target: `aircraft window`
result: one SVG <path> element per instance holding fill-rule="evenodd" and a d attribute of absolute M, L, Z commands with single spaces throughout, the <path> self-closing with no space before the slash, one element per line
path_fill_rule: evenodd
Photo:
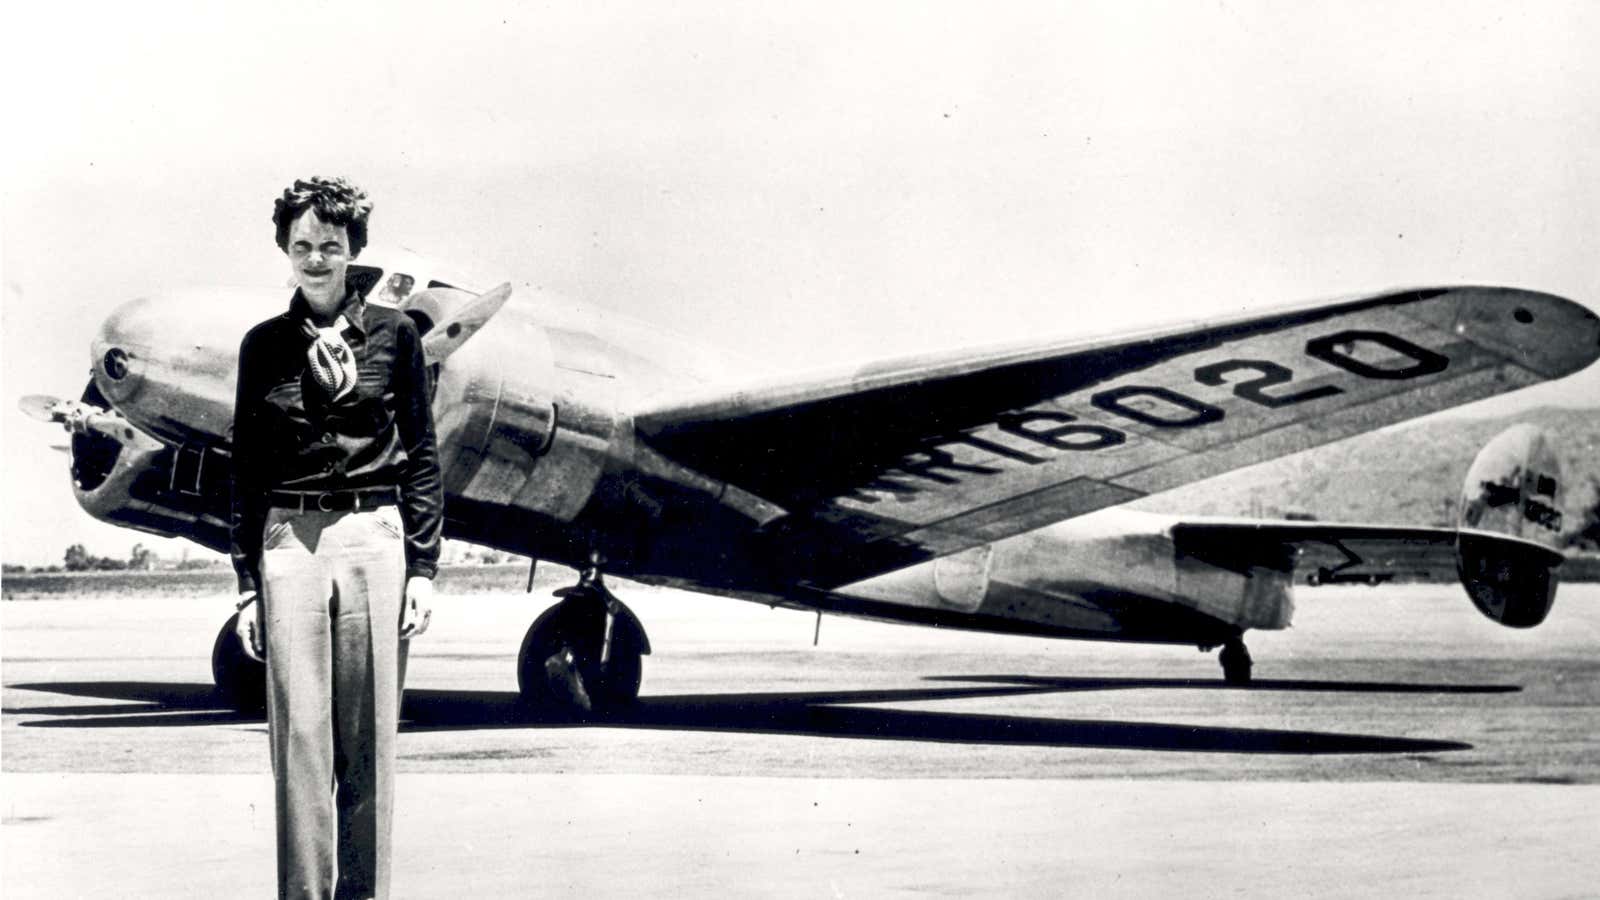
<path fill-rule="evenodd" d="M 360 294 L 364 296 L 369 295 L 372 290 L 378 283 L 383 274 L 382 270 L 376 267 L 356 264 L 352 264 L 347 267 L 346 276 L 346 283 Z"/>
<path fill-rule="evenodd" d="M 453 285 L 437 280 L 430 280 L 427 286 L 431 289 L 434 288 L 443 288 L 454 289 Z"/>
<path fill-rule="evenodd" d="M 410 296 L 416 280 L 410 275 L 398 272 L 392 272 L 387 278 L 376 299 L 381 303 L 399 306 Z"/>

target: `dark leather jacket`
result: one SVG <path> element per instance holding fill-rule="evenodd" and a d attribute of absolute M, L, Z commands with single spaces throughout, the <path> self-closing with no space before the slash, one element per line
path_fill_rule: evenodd
<path fill-rule="evenodd" d="M 355 291 L 348 292 L 341 310 L 351 325 L 342 333 L 356 359 L 359 376 L 356 388 L 335 403 L 307 372 L 307 350 L 311 342 L 300 326 L 312 310 L 297 290 L 286 312 L 253 327 L 241 343 L 232 444 L 234 479 L 231 525 L 232 556 L 241 593 L 258 589 L 262 536 L 271 490 L 319 491 L 388 486 L 398 488 L 404 532 L 407 576 L 435 576 L 441 541 L 443 493 L 430 403 L 431 388 L 415 323 L 398 310 L 369 304 Z"/>

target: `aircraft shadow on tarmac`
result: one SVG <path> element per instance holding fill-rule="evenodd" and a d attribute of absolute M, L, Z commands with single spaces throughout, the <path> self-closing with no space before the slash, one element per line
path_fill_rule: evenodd
<path fill-rule="evenodd" d="M 901 689 L 645 696 L 627 710 L 578 722 L 527 708 L 513 692 L 412 689 L 406 694 L 402 732 L 598 726 L 614 728 L 825 736 L 847 738 L 977 744 L 1256 754 L 1420 753 L 1470 749 L 1472 745 L 1456 741 L 1314 731 L 1226 727 L 1149 722 L 920 711 L 862 705 L 1123 689 L 1206 689 L 1367 693 L 1488 694 L 1518 692 L 1518 686 L 1276 680 L 1261 680 L 1244 689 L 1211 681 L 1174 679 L 1047 677 L 1016 675 L 963 675 L 926 677 L 949 686 Z M 257 722 L 263 717 L 229 710 L 210 685 L 145 682 L 21 683 L 14 688 L 117 701 L 124 703 L 8 708 L 6 714 L 50 716 L 20 724 L 30 727 L 83 728 L 189 726 Z"/>

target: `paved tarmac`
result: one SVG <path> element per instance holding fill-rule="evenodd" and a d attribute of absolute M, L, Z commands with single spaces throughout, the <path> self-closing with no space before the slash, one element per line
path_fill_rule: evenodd
<path fill-rule="evenodd" d="M 514 656 L 522 631 L 548 598 L 508 593 L 439 598 L 432 631 L 416 644 L 402 729 L 396 867 L 398 896 L 675 895 L 867 896 L 948 894 L 1305 895 L 1596 896 L 1600 867 L 1600 587 L 1566 586 L 1548 623 L 1523 633 L 1484 621 L 1457 590 L 1403 587 L 1301 590 L 1295 629 L 1250 635 L 1258 682 L 1247 689 L 1223 687 L 1215 657 L 1184 648 L 1064 642 L 960 633 L 827 618 L 812 648 L 813 616 L 618 583 L 655 644 L 638 709 L 605 722 L 579 725 L 530 717 L 515 704 Z M 210 692 L 209 645 L 232 603 L 222 596 L 85 596 L 0 603 L 3 862 L 0 890 L 6 897 L 271 895 L 272 821 L 264 723 L 221 709 Z"/>

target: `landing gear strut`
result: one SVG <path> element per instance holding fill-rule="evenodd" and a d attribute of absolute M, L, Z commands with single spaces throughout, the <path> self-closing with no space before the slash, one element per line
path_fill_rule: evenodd
<path fill-rule="evenodd" d="M 1242 685 L 1251 682 L 1252 660 L 1241 636 L 1235 636 L 1225 642 L 1219 655 L 1219 661 L 1223 669 L 1225 682 L 1229 684 Z"/>
<path fill-rule="evenodd" d="M 266 666 L 248 656 L 240 645 L 235 629 L 240 613 L 235 612 L 221 627 L 214 643 L 211 659 L 212 674 L 218 693 L 225 702 L 240 712 L 254 714 L 264 712 L 266 703 Z"/>
<path fill-rule="evenodd" d="M 607 713 L 636 701 L 642 677 L 642 655 L 651 652 L 641 622 L 606 587 L 597 563 L 582 571 L 578 585 L 554 592 L 563 599 L 536 619 L 524 637 L 518 659 L 518 683 L 522 698 L 533 706 L 561 711 L 577 717 Z"/>

